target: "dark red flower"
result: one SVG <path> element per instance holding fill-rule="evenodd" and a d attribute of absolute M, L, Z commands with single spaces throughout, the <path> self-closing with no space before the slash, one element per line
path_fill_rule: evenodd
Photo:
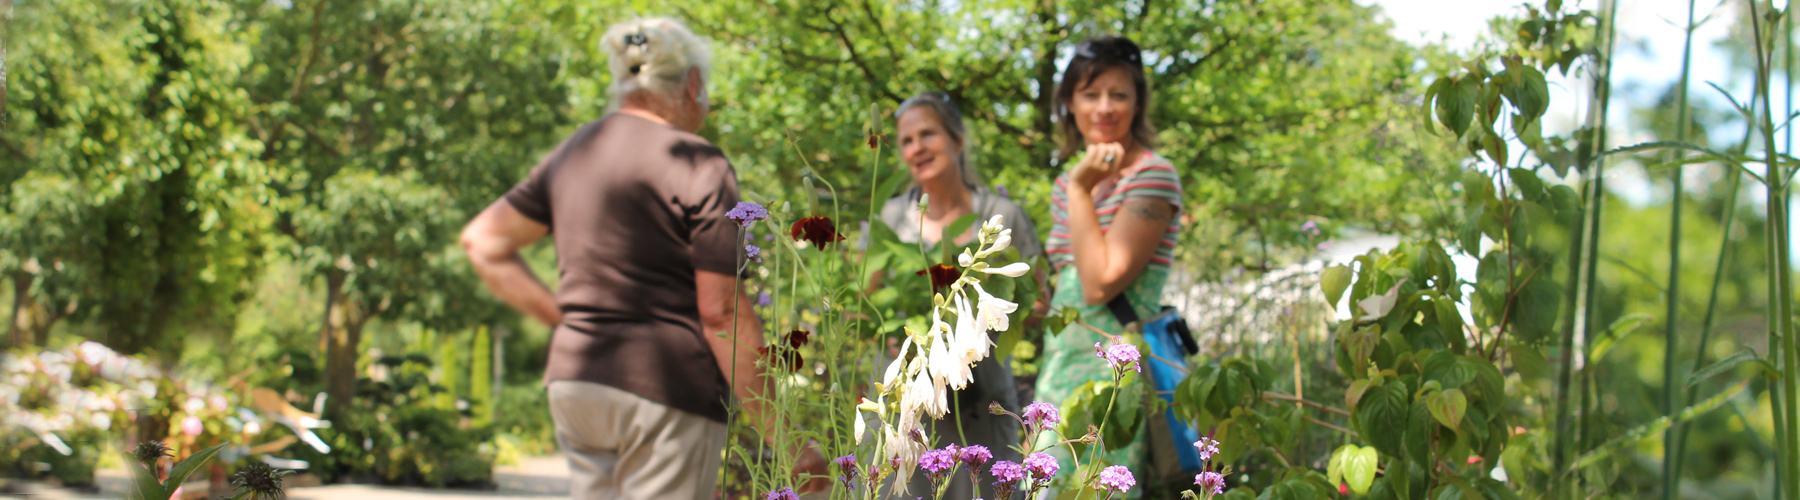
<path fill-rule="evenodd" d="M 961 273 L 958 268 L 944 264 L 938 264 L 924 270 L 919 271 L 915 274 L 923 276 L 929 274 L 934 292 L 940 291 L 949 287 L 961 277 Z"/>
<path fill-rule="evenodd" d="M 878 135 L 874 134 L 869 134 L 867 139 L 868 147 L 872 150 L 876 150 L 880 141 Z"/>
<path fill-rule="evenodd" d="M 786 335 L 786 341 L 791 348 L 798 349 L 808 343 L 811 332 L 797 329 L 790 332 Z"/>
<path fill-rule="evenodd" d="M 817 216 L 801 218 L 793 224 L 790 231 L 792 239 L 799 240 L 805 240 L 811 242 L 814 246 L 822 249 L 826 243 L 842 241 L 846 238 L 837 233 L 834 224 L 829 217 Z"/>

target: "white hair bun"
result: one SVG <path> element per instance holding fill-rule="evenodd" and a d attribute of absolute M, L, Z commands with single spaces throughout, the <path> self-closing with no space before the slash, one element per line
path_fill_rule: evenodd
<path fill-rule="evenodd" d="M 699 69 L 703 78 L 708 78 L 710 70 L 710 49 L 706 41 L 697 36 L 678 20 L 666 17 L 635 19 L 615 24 L 605 32 L 599 46 L 610 57 L 609 67 L 612 78 L 611 93 L 616 99 L 641 91 L 651 91 L 667 96 L 677 94 L 686 83 L 686 77 L 691 69 Z"/>

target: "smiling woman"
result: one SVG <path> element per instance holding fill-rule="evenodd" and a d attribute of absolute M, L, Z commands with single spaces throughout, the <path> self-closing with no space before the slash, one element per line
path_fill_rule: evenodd
<path fill-rule="evenodd" d="M 943 238 L 958 246 L 975 240 L 980 223 L 961 235 L 944 234 L 946 227 L 965 215 L 973 214 L 983 221 L 999 216 L 1012 228 L 1012 244 L 1026 261 L 1043 253 L 1036 232 L 1019 206 L 980 185 L 967 158 L 968 136 L 959 112 L 946 94 L 933 92 L 906 99 L 897 110 L 898 145 L 903 161 L 917 186 L 887 201 L 880 217 L 904 242 L 937 245 Z M 1019 401 L 1012 374 L 1004 362 L 1004 354 L 985 358 L 972 369 L 973 382 L 966 389 L 956 392 L 959 424 L 944 423 L 936 430 L 934 448 L 959 440 L 960 444 L 986 446 L 1000 460 L 1019 460 L 1017 452 L 1011 448 L 1020 432 L 1017 420 L 988 412 L 989 404 L 997 403 L 1007 411 L 1018 411 Z M 954 475 L 942 499 L 973 499 L 977 494 L 968 477 Z M 945 273 L 956 273 L 955 268 L 940 264 L 928 270 L 935 288 L 946 288 L 956 279 Z M 927 474 L 917 473 L 908 485 L 911 496 L 930 493 L 933 484 Z M 917 209 L 922 196 L 929 200 L 924 211 Z"/>
<path fill-rule="evenodd" d="M 1169 271 L 1180 225 L 1174 216 L 1183 203 L 1179 177 L 1172 162 L 1153 152 L 1155 133 L 1147 118 L 1149 87 L 1137 45 L 1124 37 L 1093 38 L 1078 45 L 1058 87 L 1054 107 L 1061 124 L 1061 153 L 1070 169 L 1057 179 L 1052 192 L 1054 226 L 1046 243 L 1047 253 L 1057 272 L 1052 308 L 1077 307 L 1086 322 L 1106 332 L 1126 331 L 1109 310 L 1113 303 L 1134 309 L 1139 317 L 1152 317 Z M 1045 338 L 1043 368 L 1037 384 L 1037 400 L 1061 401 L 1086 382 L 1112 379 L 1104 360 L 1095 357 L 1092 345 L 1104 339 L 1083 325 L 1070 325 L 1059 334 Z M 1107 445 L 1106 462 L 1136 468 L 1147 460 L 1143 428 L 1128 445 Z M 1053 452 L 1064 465 L 1063 470 L 1074 471 L 1072 458 L 1059 448 Z M 1040 437 L 1040 444 L 1058 439 L 1048 432 Z M 1080 145 L 1086 152 L 1077 161 L 1073 158 Z"/>

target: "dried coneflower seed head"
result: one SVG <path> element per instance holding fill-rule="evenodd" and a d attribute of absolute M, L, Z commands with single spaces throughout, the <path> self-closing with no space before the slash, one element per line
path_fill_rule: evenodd
<path fill-rule="evenodd" d="M 158 461 L 164 457 L 170 456 L 169 449 L 162 441 L 148 440 L 139 443 L 131 453 L 136 460 L 147 468 L 154 470 Z"/>
<path fill-rule="evenodd" d="M 282 477 L 287 475 L 287 471 L 277 470 L 263 462 L 252 462 L 240 469 L 231 476 L 229 481 L 239 493 L 252 493 L 252 498 L 278 500 L 285 497 L 285 493 L 282 483 Z"/>

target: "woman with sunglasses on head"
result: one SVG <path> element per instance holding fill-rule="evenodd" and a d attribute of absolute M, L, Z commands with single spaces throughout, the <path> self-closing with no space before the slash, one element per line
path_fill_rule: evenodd
<path fill-rule="evenodd" d="M 1176 216 L 1183 202 L 1180 181 L 1173 163 L 1154 152 L 1155 132 L 1148 120 L 1149 89 L 1138 46 L 1121 36 L 1090 39 L 1078 46 L 1056 89 L 1053 107 L 1060 125 L 1061 155 L 1070 166 L 1056 181 L 1052 194 L 1054 224 L 1045 247 L 1056 274 L 1052 308 L 1076 307 L 1087 324 L 1113 335 L 1125 331 L 1109 309 L 1109 303 L 1134 309 L 1140 319 L 1154 316 L 1171 263 L 1179 226 Z M 1111 344 L 1111 340 L 1076 323 L 1045 339 L 1042 369 L 1036 385 L 1036 400 L 1060 403 L 1083 383 L 1113 378 L 1106 359 L 1096 356 L 1096 343 Z M 1149 460 L 1143 428 L 1129 443 L 1107 443 L 1106 461 L 1140 471 Z M 1065 447 L 1055 449 L 1065 475 L 1075 470 Z M 1048 434 L 1038 437 L 1041 444 L 1056 439 Z"/>
<path fill-rule="evenodd" d="M 941 237 L 958 246 L 974 242 L 980 222 L 960 234 L 944 235 L 945 228 L 963 216 L 974 214 L 982 222 L 996 215 L 1003 216 L 1004 225 L 1012 230 L 1012 241 L 1025 261 L 1043 254 L 1033 223 L 1018 205 L 981 185 L 968 159 L 969 137 L 958 109 L 944 92 L 928 92 L 905 100 L 897 110 L 897 146 L 915 186 L 885 202 L 880 217 L 904 242 L 936 246 Z M 1012 447 L 1018 444 L 1019 422 L 1011 417 L 991 414 L 989 407 L 993 402 L 1012 412 L 1019 412 L 1018 394 L 1004 353 L 995 352 L 975 365 L 972 384 L 955 394 L 958 422 L 948 418 L 930 423 L 936 441 L 931 448 L 941 448 L 948 444 L 985 446 L 992 454 L 991 460 L 1020 461 L 1019 455 Z M 967 475 L 953 474 L 944 499 L 965 500 L 976 497 Z M 911 478 L 905 498 L 934 495 L 928 475 L 920 469 Z M 1047 301 L 1038 300 L 1026 325 L 1035 325 L 1042 317 Z M 921 212 L 918 207 L 922 197 L 927 200 L 927 209 Z M 1040 286 L 1046 277 L 1038 275 Z"/>

